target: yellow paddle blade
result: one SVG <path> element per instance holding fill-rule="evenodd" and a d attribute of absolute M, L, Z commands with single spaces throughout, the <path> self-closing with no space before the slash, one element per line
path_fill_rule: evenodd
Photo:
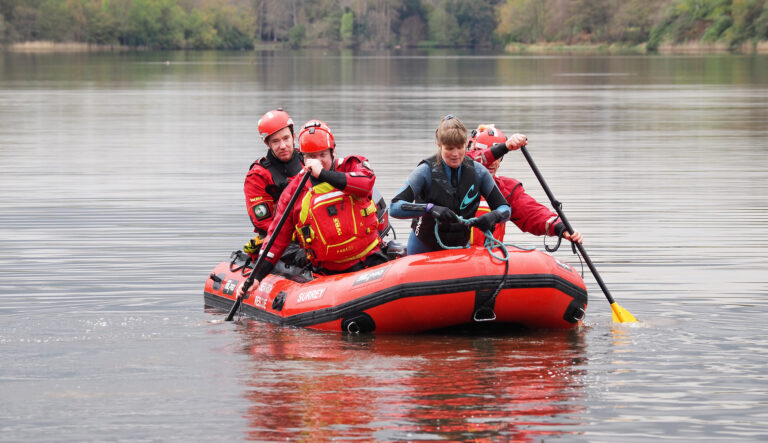
<path fill-rule="evenodd" d="M 611 304 L 611 306 L 613 312 L 612 317 L 614 323 L 626 323 L 637 322 L 636 318 L 629 312 L 616 303 L 615 302 Z"/>

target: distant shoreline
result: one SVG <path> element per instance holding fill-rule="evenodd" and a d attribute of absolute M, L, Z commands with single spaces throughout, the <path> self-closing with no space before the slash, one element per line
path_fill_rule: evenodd
<path fill-rule="evenodd" d="M 618 44 L 590 44 L 568 45 L 563 43 L 526 44 L 512 43 L 506 46 L 505 52 L 510 54 L 553 55 L 559 54 L 566 55 L 651 55 L 655 54 L 664 55 L 693 55 L 716 54 L 732 54 L 736 55 L 755 54 L 768 54 L 768 41 L 764 41 L 755 45 L 751 43 L 744 43 L 738 51 L 730 51 L 727 45 L 723 43 L 706 43 L 692 42 L 680 44 L 674 44 L 666 43 L 660 44 L 656 52 L 647 52 L 645 44 L 635 45 L 634 46 Z"/>
<path fill-rule="evenodd" d="M 614 43 L 610 44 L 586 44 L 570 45 L 563 43 L 541 43 L 531 44 L 511 43 L 505 47 L 504 53 L 518 55 L 645 55 L 653 54 L 672 55 L 736 54 L 768 54 L 768 41 L 763 41 L 756 44 L 750 43 L 743 44 L 739 51 L 731 52 L 725 43 L 706 43 L 692 42 L 681 44 L 664 43 L 659 45 L 657 52 L 649 53 L 643 44 L 631 46 Z M 146 47 L 132 47 L 120 45 L 107 45 L 76 42 L 28 41 L 12 43 L 0 48 L 0 50 L 16 53 L 67 53 L 100 52 L 143 51 L 150 49 Z M 258 44 L 255 49 L 281 49 L 281 45 L 265 44 Z"/>
<path fill-rule="evenodd" d="M 63 53 L 86 52 L 98 52 L 125 51 L 138 50 L 135 48 L 119 45 L 114 45 L 92 44 L 81 42 L 65 42 L 43 41 L 28 41 L 24 42 L 18 42 L 9 44 L 3 48 L 8 52 L 23 53 Z"/>

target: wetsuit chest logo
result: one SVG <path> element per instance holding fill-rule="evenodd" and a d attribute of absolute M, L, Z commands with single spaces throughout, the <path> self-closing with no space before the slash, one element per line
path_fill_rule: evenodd
<path fill-rule="evenodd" d="M 470 195 L 474 190 L 475 186 L 473 185 L 472 185 L 467 192 L 464 197 L 461 203 L 460 208 L 462 211 L 475 201 L 478 195 L 477 191 L 474 192 L 474 194 Z"/>

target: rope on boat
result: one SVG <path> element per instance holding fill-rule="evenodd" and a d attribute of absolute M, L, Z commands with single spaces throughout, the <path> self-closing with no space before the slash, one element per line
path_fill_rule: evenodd
<path fill-rule="evenodd" d="M 487 321 L 492 321 L 496 319 L 496 315 L 493 309 L 496 297 L 500 292 L 507 278 L 509 267 L 509 253 L 505 244 L 494 237 L 491 231 L 484 229 L 483 233 L 485 237 L 484 245 L 490 256 L 505 263 L 505 269 L 501 280 L 492 294 L 485 303 L 475 310 L 473 315 L 473 319 L 478 322 Z M 438 231 L 438 223 L 435 223 L 435 236 L 440 247 L 444 249 L 462 249 L 470 247 L 469 243 L 463 246 L 447 246 L 441 240 Z M 466 219 L 457 215 L 459 222 L 472 227 L 477 217 Z M 495 255 L 493 250 L 498 247 L 502 252 L 502 256 Z"/>
<path fill-rule="evenodd" d="M 552 253 L 556 252 L 560 248 L 563 237 L 564 236 L 560 235 L 557 240 L 557 242 L 553 248 L 549 246 L 546 241 L 547 236 L 544 236 L 544 247 L 547 252 Z M 581 254 L 577 251 L 576 243 L 571 242 L 571 247 L 572 253 L 578 257 L 580 263 L 581 271 L 581 277 L 583 280 L 584 274 L 584 264 L 582 260 Z"/>

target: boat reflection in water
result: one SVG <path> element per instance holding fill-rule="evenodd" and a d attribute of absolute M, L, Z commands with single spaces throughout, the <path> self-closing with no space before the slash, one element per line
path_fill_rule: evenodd
<path fill-rule="evenodd" d="M 483 335 L 439 334 L 402 336 L 352 336 L 281 327 L 254 321 L 243 321 L 238 327 L 243 337 L 243 351 L 250 355 L 253 367 L 247 372 L 249 408 L 247 438 L 257 440 L 293 440 L 318 441 L 333 439 L 394 440 L 434 440 L 501 439 L 505 441 L 525 441 L 572 433 L 569 429 L 576 425 L 584 407 L 583 390 L 584 331 L 576 330 L 536 332 L 512 335 Z"/>

